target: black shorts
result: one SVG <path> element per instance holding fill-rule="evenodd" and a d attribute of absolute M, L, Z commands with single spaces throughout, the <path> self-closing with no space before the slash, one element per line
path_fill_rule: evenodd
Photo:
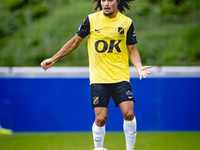
<path fill-rule="evenodd" d="M 92 108 L 99 107 L 108 107 L 108 106 L 111 96 L 114 101 L 115 105 L 115 107 L 118 107 L 121 102 L 127 101 L 131 101 L 135 102 L 135 100 L 132 93 L 132 88 L 129 82 L 125 81 L 123 81 L 118 83 L 104 84 L 91 84 L 91 96 Z"/>

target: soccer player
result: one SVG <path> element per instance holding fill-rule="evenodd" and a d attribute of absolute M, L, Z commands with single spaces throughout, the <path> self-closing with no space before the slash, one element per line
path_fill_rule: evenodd
<path fill-rule="evenodd" d="M 132 93 L 132 89 L 130 84 L 129 63 L 129 56 L 141 79 L 142 77 L 146 78 L 150 73 L 147 69 L 151 68 L 151 66 L 142 66 L 140 56 L 136 48 L 136 44 L 137 42 L 134 28 L 132 20 L 124 15 L 125 9 L 130 9 L 130 2 L 135 0 L 92 0 L 96 5 L 95 9 L 97 12 L 87 16 L 79 28 L 74 37 L 70 40 L 52 57 L 43 61 L 41 65 L 45 71 L 53 65 L 57 61 L 71 52 L 78 47 L 82 40 L 88 35 L 89 69 L 91 90 L 91 100 L 95 113 L 95 120 L 92 127 L 95 150 L 104 150 L 103 145 L 105 133 L 105 128 L 108 112 L 108 106 L 111 96 L 115 103 L 115 106 L 120 108 L 124 118 L 124 124 L 123 124 L 126 141 L 126 146 L 127 150 L 133 150 L 136 137 L 136 120 L 134 113 L 133 107 L 135 100 Z"/>

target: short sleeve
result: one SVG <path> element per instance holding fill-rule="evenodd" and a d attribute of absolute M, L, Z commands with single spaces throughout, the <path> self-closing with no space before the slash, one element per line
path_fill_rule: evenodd
<path fill-rule="evenodd" d="M 83 21 L 79 28 L 77 32 L 77 36 L 78 35 L 83 38 L 85 38 L 90 32 L 90 28 L 89 17 L 87 16 Z"/>
<path fill-rule="evenodd" d="M 137 43 L 136 35 L 135 32 L 134 27 L 132 22 L 127 33 L 127 37 L 126 42 L 127 45 L 133 45 Z"/>

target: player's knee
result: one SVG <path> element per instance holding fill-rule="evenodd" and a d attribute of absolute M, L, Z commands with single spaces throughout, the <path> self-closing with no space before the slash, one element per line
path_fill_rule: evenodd
<path fill-rule="evenodd" d="M 98 116 L 97 115 L 96 120 L 95 122 L 97 126 L 101 126 L 100 127 L 105 125 L 107 120 L 107 117 L 102 116 Z"/>
<path fill-rule="evenodd" d="M 127 120 L 133 120 L 134 118 L 134 113 L 132 112 L 127 112 L 123 114 L 124 119 Z"/>

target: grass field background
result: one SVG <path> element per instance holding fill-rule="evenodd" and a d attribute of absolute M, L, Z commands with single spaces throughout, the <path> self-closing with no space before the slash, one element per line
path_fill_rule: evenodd
<path fill-rule="evenodd" d="M 12 135 L 0 135 L 0 149 L 3 150 L 93 150 L 93 142 L 92 133 L 74 133 L 15 133 Z M 200 150 L 200 132 L 138 132 L 136 141 L 135 150 Z M 123 132 L 107 132 L 105 138 L 104 147 L 110 150 L 125 150 L 125 138 Z"/>

